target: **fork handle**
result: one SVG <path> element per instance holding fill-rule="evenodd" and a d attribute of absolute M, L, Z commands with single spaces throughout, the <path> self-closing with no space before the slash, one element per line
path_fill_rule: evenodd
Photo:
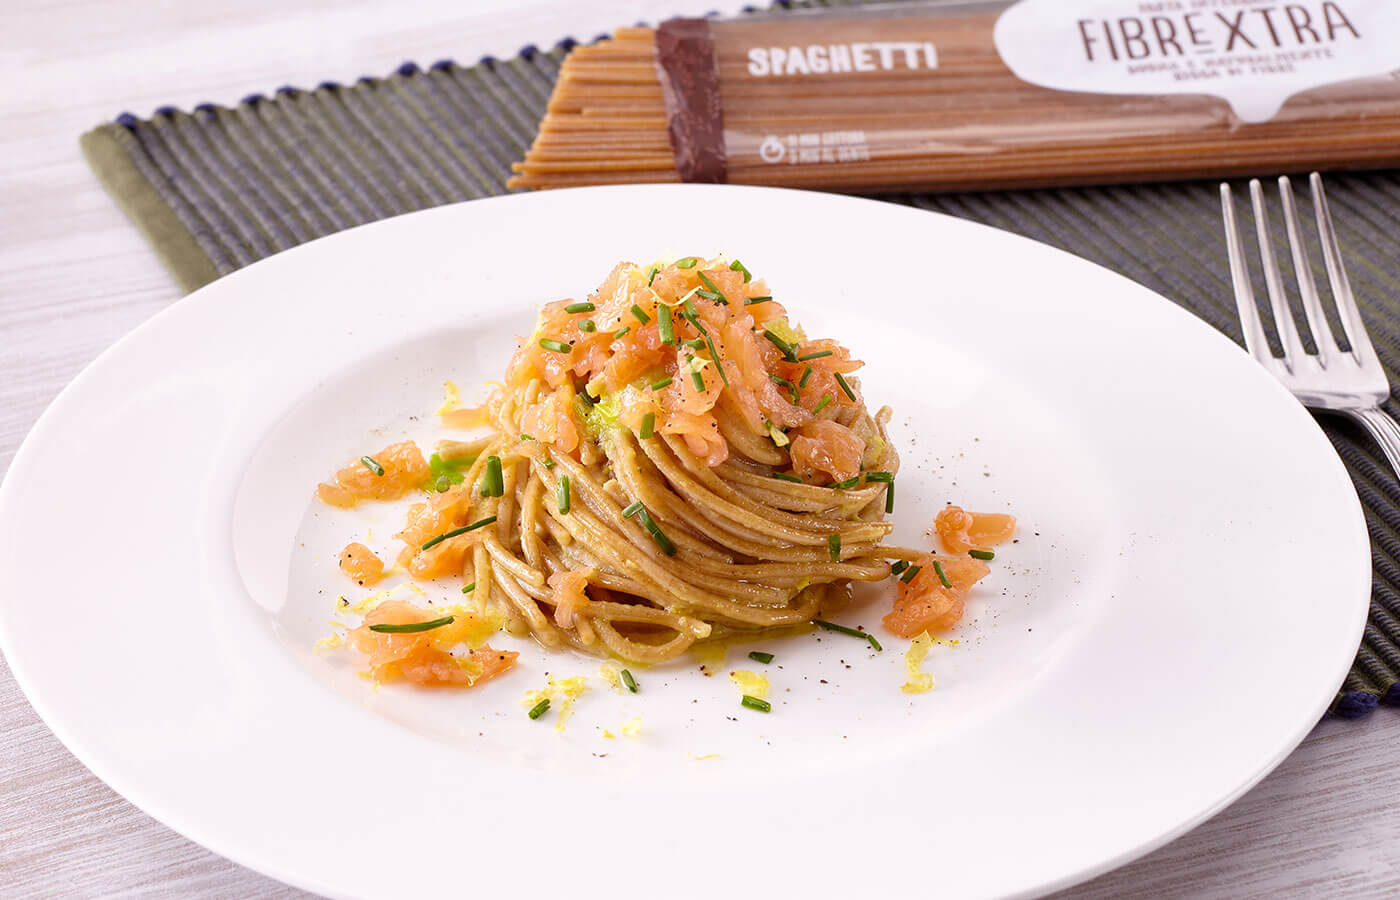
<path fill-rule="evenodd" d="M 1400 423 L 1380 409 L 1374 408 L 1348 409 L 1344 411 L 1362 425 L 1381 447 L 1397 476 L 1400 477 Z"/>

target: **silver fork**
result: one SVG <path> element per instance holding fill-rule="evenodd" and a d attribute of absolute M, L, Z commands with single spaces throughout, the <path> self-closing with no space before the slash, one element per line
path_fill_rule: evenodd
<path fill-rule="evenodd" d="M 1363 324 L 1344 266 L 1320 175 L 1313 172 L 1310 181 L 1317 226 L 1330 288 L 1351 351 L 1342 351 L 1327 323 L 1303 243 L 1293 191 L 1288 177 L 1278 179 L 1287 233 L 1303 308 L 1317 352 L 1306 354 L 1293 319 L 1270 237 L 1264 192 L 1258 178 L 1249 183 L 1260 251 L 1270 305 L 1283 352 L 1282 358 L 1271 355 L 1255 301 L 1230 185 L 1222 182 L 1220 191 L 1234 292 L 1248 351 L 1308 408 L 1348 415 L 1364 426 L 1383 450 L 1396 473 L 1400 476 L 1400 425 L 1379 407 L 1390 395 L 1388 380 Z"/>

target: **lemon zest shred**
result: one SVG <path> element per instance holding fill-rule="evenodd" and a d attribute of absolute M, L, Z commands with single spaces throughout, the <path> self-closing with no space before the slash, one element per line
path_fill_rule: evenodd
<path fill-rule="evenodd" d="M 370 611 L 379 605 L 391 599 L 404 599 L 400 594 L 407 593 L 422 597 L 427 593 L 414 582 L 406 582 L 367 595 L 363 598 L 350 604 L 342 609 L 362 614 Z"/>
<path fill-rule="evenodd" d="M 620 693 L 626 690 L 621 678 L 621 673 L 624 667 L 618 660 L 607 660 L 600 667 L 600 675 L 604 680 L 609 685 Z"/>
<path fill-rule="evenodd" d="M 444 383 L 444 398 L 442 403 L 436 411 L 436 414 L 440 416 L 460 408 L 461 404 L 461 395 L 458 387 L 453 381 L 449 380 Z"/>
<path fill-rule="evenodd" d="M 575 676 L 567 678 L 550 679 L 546 688 L 527 692 L 521 702 L 522 707 L 530 709 L 546 699 L 550 700 L 555 712 L 556 719 L 554 729 L 556 733 L 564 733 L 568 718 L 572 715 L 575 700 L 588 690 L 587 676 Z"/>
<path fill-rule="evenodd" d="M 332 634 L 317 641 L 313 648 L 313 652 L 319 654 L 331 652 L 344 646 L 344 637 L 339 633 L 332 633 Z"/>
<path fill-rule="evenodd" d="M 748 670 L 734 670 L 729 673 L 731 681 L 737 686 L 741 693 L 759 699 L 766 699 L 770 690 L 770 683 L 767 676 Z"/>
<path fill-rule="evenodd" d="M 934 686 L 934 679 L 932 675 L 923 671 L 922 665 L 935 641 L 926 630 L 914 638 L 905 654 L 905 665 L 909 680 L 900 687 L 902 692 L 912 694 L 929 692 Z"/>

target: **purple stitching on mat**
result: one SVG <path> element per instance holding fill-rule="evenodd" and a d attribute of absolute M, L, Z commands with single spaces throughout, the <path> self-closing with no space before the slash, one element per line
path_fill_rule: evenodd
<path fill-rule="evenodd" d="M 608 39 L 612 36 L 608 33 L 601 33 L 593 38 L 592 43 L 596 43 Z"/>
<path fill-rule="evenodd" d="M 567 36 L 557 42 L 556 46 L 567 51 L 571 50 L 579 43 L 573 38 Z"/>
<path fill-rule="evenodd" d="M 497 61 L 496 57 L 488 54 L 481 57 L 478 61 L 478 65 L 485 66 L 490 69 L 493 69 Z"/>
<path fill-rule="evenodd" d="M 116 117 L 115 121 L 117 124 L 130 130 L 134 130 L 140 123 L 140 119 L 133 114 L 128 112 L 124 112 Z"/>
<path fill-rule="evenodd" d="M 337 81 L 323 81 L 317 86 L 317 90 L 332 91 L 339 90 L 341 86 Z"/>
<path fill-rule="evenodd" d="M 178 113 L 180 111 L 177 107 L 170 105 L 164 105 L 159 107 L 155 110 L 154 115 L 159 116 L 172 116 Z"/>
<path fill-rule="evenodd" d="M 450 69 L 455 65 L 455 61 L 451 59 L 442 59 L 432 64 L 429 68 L 434 71 L 444 71 Z"/>
<path fill-rule="evenodd" d="M 360 85 L 372 85 L 378 82 L 380 79 L 374 76 L 366 75 L 359 78 L 356 83 Z"/>
<path fill-rule="evenodd" d="M 255 93 L 245 96 L 240 102 L 240 104 L 255 105 L 267 98 L 261 93 Z"/>
<path fill-rule="evenodd" d="M 538 47 L 533 44 L 527 44 L 518 51 L 518 56 L 522 57 L 528 61 L 533 59 L 534 55 L 538 52 Z"/>
<path fill-rule="evenodd" d="M 285 85 L 276 89 L 275 94 L 280 95 L 295 96 L 302 92 L 300 88 L 290 85 Z"/>
<path fill-rule="evenodd" d="M 399 75 L 407 77 L 417 74 L 420 70 L 417 64 L 411 61 L 406 61 L 400 65 L 396 71 Z"/>
<path fill-rule="evenodd" d="M 1382 699 L 1382 701 L 1388 704 L 1393 704 L 1400 705 L 1400 681 L 1390 687 Z"/>
<path fill-rule="evenodd" d="M 1364 717 L 1373 712 L 1378 704 L 1378 699 L 1375 695 L 1359 691 L 1345 691 L 1333 708 L 1333 714 L 1340 718 L 1347 719 L 1356 719 Z"/>
<path fill-rule="evenodd" d="M 218 108 L 217 104 L 209 102 L 202 102 L 193 107 L 193 112 L 198 113 L 208 113 L 215 112 Z"/>

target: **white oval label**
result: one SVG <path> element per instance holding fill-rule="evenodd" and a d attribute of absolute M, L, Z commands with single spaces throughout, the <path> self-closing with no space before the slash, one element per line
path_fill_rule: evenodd
<path fill-rule="evenodd" d="M 1052 89 L 1109 94 L 1211 94 L 1225 99 L 1242 121 L 1254 123 L 1272 119 L 1288 98 L 1301 91 L 1346 80 L 1385 75 L 1400 67 L 1400 12 L 1390 0 L 1298 0 L 1294 3 L 1251 0 L 1023 0 L 1002 13 L 995 27 L 995 44 L 1005 64 L 1022 80 Z"/>

